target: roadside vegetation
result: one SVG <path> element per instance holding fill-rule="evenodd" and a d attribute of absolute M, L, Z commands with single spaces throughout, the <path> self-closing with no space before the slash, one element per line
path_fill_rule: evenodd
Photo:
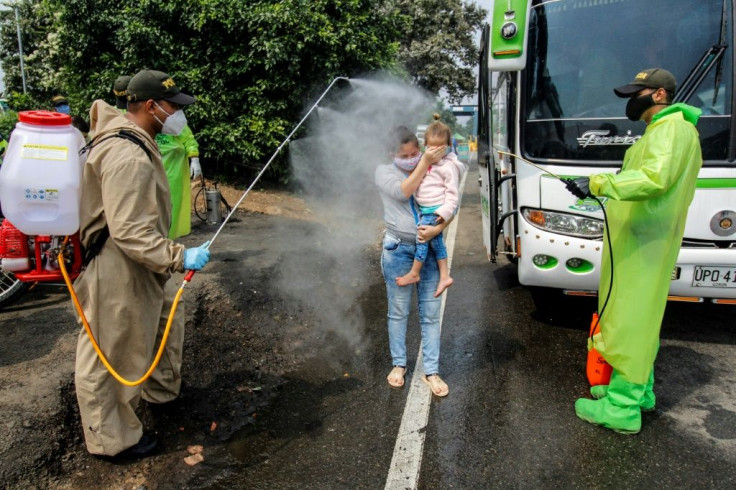
<path fill-rule="evenodd" d="M 150 67 L 172 74 L 178 85 L 198 98 L 198 103 L 187 109 L 187 116 L 199 142 L 206 169 L 221 174 L 240 174 L 247 177 L 278 145 L 301 117 L 303 109 L 337 76 L 357 77 L 380 70 L 404 79 L 455 102 L 475 92 L 477 50 L 475 36 L 487 13 L 475 3 L 459 0 L 185 0 L 122 2 L 95 0 L 19 0 L 14 3 L 19 17 L 27 91 L 23 93 L 15 15 L 13 9 L 0 12 L 0 62 L 5 73 L 6 97 L 13 110 L 49 109 L 51 96 L 61 93 L 69 97 L 72 113 L 84 116 L 92 101 L 101 98 L 112 102 L 111 87 L 116 77 Z M 285 157 L 271 166 L 269 180 L 283 182 L 288 174 Z M 12 115 L 2 129 L 12 127 Z"/>

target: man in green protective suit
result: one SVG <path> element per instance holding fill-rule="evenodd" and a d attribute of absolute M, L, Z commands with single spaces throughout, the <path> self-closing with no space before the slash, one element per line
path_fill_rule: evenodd
<path fill-rule="evenodd" d="M 677 85 L 674 76 L 663 68 L 641 70 L 630 84 L 614 89 L 617 96 L 629 99 L 625 114 L 632 121 L 643 120 L 647 125 L 645 133 L 626 153 L 621 171 L 616 174 L 604 173 L 568 181 L 567 188 L 578 197 L 591 195 L 608 197 L 607 211 L 608 221 L 605 233 L 599 292 L 599 312 L 603 308 L 609 289 L 611 276 L 615 271 L 609 302 L 600 320 L 600 332 L 593 337 L 592 344 L 613 368 L 609 386 L 593 386 L 590 393 L 599 400 L 579 399 L 574 406 L 577 416 L 586 421 L 623 433 L 638 433 L 641 428 L 641 410 L 654 410 L 653 369 L 659 345 L 659 334 L 671 280 L 683 235 L 688 208 L 694 196 L 696 181 L 703 160 L 696 126 L 701 110 L 682 103 L 671 104 Z M 613 268 L 608 259 L 608 236 L 613 250 Z"/>
<path fill-rule="evenodd" d="M 174 239 L 189 234 L 191 230 L 191 193 L 190 180 L 201 176 L 198 145 L 189 126 L 185 125 L 178 135 L 165 134 L 161 133 L 156 136 L 156 141 L 160 150 L 169 183 L 172 203 L 172 219 L 169 238 Z"/>

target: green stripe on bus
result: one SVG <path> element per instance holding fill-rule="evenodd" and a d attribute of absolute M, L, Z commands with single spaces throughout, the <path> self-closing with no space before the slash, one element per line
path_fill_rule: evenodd
<path fill-rule="evenodd" d="M 699 178 L 697 180 L 696 187 L 703 189 L 728 188 L 736 188 L 736 178 Z"/>
<path fill-rule="evenodd" d="M 736 188 L 736 178 L 698 178 L 696 184 L 696 188 L 705 189 L 715 189 Z M 560 177 L 566 180 L 572 180 L 581 176 L 569 175 L 560 175 Z M 547 174 L 543 174 L 542 178 L 555 178 Z"/>

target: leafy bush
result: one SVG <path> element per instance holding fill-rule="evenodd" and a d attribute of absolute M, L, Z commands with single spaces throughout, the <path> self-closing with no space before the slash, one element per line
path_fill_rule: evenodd
<path fill-rule="evenodd" d="M 0 133 L 6 141 L 14 127 L 18 120 L 17 117 L 17 112 L 11 110 L 0 113 Z"/>
<path fill-rule="evenodd" d="M 50 97 L 60 92 L 69 98 L 72 114 L 83 115 L 96 98 L 113 102 L 112 84 L 119 75 L 132 75 L 144 67 L 168 72 L 184 91 L 196 96 L 199 101 L 185 111 L 199 144 L 205 173 L 248 175 L 261 167 L 319 95 L 336 76 L 352 77 L 378 69 L 401 75 L 434 92 L 444 87 L 453 99 L 474 91 L 476 51 L 473 35 L 486 13 L 472 2 L 457 0 L 214 0 L 142 0 L 135 2 L 118 2 L 82 0 L 14 0 L 13 7 L 18 9 L 23 42 L 28 95 L 12 94 L 14 110 L 49 108 Z M 8 87 L 22 86 L 14 10 L 0 11 L 0 56 Z M 287 177 L 285 153 L 273 163 L 267 176 L 281 180 Z"/>
<path fill-rule="evenodd" d="M 171 75 L 183 91 L 197 96 L 197 103 L 186 109 L 187 117 L 198 141 L 206 174 L 214 166 L 236 167 L 238 172 L 249 173 L 249 169 L 262 166 L 301 117 L 303 109 L 337 76 L 348 76 L 367 70 L 393 68 L 396 62 L 399 13 L 380 13 L 374 1 L 356 0 L 257 0 L 246 2 L 235 0 L 184 0 L 125 2 L 91 2 L 87 0 L 39 0 L 29 13 L 52 21 L 44 40 L 34 43 L 36 64 L 28 63 L 28 71 L 39 70 L 47 66 L 59 67 L 32 78 L 44 86 L 33 89 L 38 103 L 58 91 L 68 96 L 73 113 L 80 113 L 96 99 L 113 100 L 111 90 L 114 79 L 123 74 L 131 75 L 143 68 L 159 69 Z M 278 159 L 272 166 L 271 177 L 285 178 L 285 159 Z"/>

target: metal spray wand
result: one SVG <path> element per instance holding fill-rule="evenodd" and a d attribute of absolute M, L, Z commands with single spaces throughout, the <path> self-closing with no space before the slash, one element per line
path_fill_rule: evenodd
<path fill-rule="evenodd" d="M 264 166 L 244 193 L 232 208 L 225 218 L 213 237 L 204 248 L 209 249 L 221 232 L 224 227 L 235 212 L 241 203 L 259 180 L 273 161 L 283 148 L 287 144 L 298 129 L 309 116 L 338 80 L 350 81 L 347 77 L 336 77 L 329 85 L 305 115 L 293 129 L 289 135 L 282 142 Z M 196 271 L 187 271 L 184 281 L 185 283 L 190 281 Z"/>
<path fill-rule="evenodd" d="M 508 152 L 496 149 L 495 151 L 503 155 L 507 155 L 513 157 L 530 165 L 556 178 L 564 183 L 566 179 L 563 179 L 559 176 L 536 164 L 517 155 L 513 153 Z"/>

